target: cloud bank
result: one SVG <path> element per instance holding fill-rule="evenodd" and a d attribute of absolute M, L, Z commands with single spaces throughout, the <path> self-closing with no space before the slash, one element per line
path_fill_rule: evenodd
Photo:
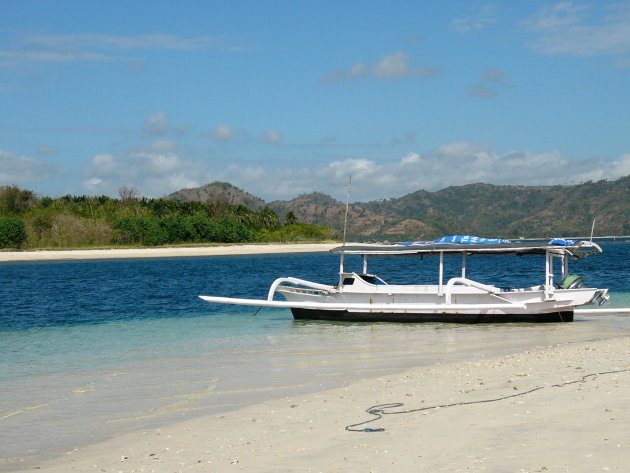
<path fill-rule="evenodd" d="M 535 34 L 535 38 L 525 44 L 537 52 L 550 55 L 591 56 L 621 56 L 627 58 L 630 54 L 630 3 L 622 2 L 609 4 L 599 3 L 580 3 L 569 1 L 563 1 L 542 8 L 534 15 L 523 22 L 523 26 Z"/>
<path fill-rule="evenodd" d="M 39 160 L 24 156 L 19 155 L 0 149 L 0 186 L 13 185 L 22 185 L 34 182 L 50 180 L 62 174 L 62 170 L 51 164 Z"/>
<path fill-rule="evenodd" d="M 488 147 L 465 142 L 458 142 L 443 145 L 434 151 L 425 155 L 412 152 L 393 162 L 380 162 L 364 158 L 350 158 L 330 162 L 322 167 L 294 169 L 273 169 L 231 165 L 215 177 L 220 180 L 228 181 L 266 199 L 290 199 L 302 193 L 321 191 L 343 200 L 349 174 L 353 179 L 353 199 L 366 201 L 384 198 L 397 197 L 422 189 L 434 191 L 447 187 L 481 182 L 494 184 L 533 185 L 576 184 L 590 180 L 615 179 L 630 174 L 630 154 L 625 154 L 610 163 L 598 159 L 570 160 L 557 151 L 540 154 L 518 151 L 498 153 Z"/>
<path fill-rule="evenodd" d="M 131 150 L 123 155 L 102 153 L 93 156 L 82 172 L 82 187 L 74 193 L 104 194 L 116 196 L 120 187 L 124 185 L 135 187 L 142 196 L 159 197 L 183 188 L 197 187 L 216 180 L 229 182 L 268 201 L 294 198 L 303 193 L 318 191 L 326 193 L 340 200 L 344 200 L 349 174 L 353 179 L 353 201 L 367 201 L 401 196 L 421 189 L 433 191 L 448 187 L 480 182 L 501 185 L 543 185 L 576 184 L 590 180 L 616 179 L 630 174 L 630 152 L 610 162 L 597 159 L 571 160 L 557 151 L 536 154 L 525 151 L 495 152 L 488 146 L 465 142 L 457 142 L 445 144 L 426 154 L 411 152 L 394 161 L 382 161 L 360 157 L 335 159 L 309 167 L 301 167 L 246 165 L 225 163 L 223 168 L 209 173 L 210 161 L 193 161 L 182 156 L 175 142 L 167 140 L 156 140 L 149 145 Z M 16 184 L 28 187 L 29 183 L 56 179 L 61 172 L 53 166 L 35 159 L 0 150 L 0 185 Z"/>
<path fill-rule="evenodd" d="M 199 178 L 204 175 L 205 164 L 179 158 L 176 143 L 169 141 L 161 140 L 153 142 L 150 146 L 136 149 L 124 156 L 118 156 L 110 154 L 99 154 L 93 157 L 88 165 L 83 171 L 83 188 L 91 194 L 117 195 L 119 187 L 125 185 L 137 188 L 140 194 L 149 197 L 158 197 L 182 188 L 196 187 L 207 183 Z"/>

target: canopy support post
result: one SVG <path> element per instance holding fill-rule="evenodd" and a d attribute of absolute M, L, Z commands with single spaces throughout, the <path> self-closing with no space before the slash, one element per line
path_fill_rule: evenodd
<path fill-rule="evenodd" d="M 562 257 L 562 280 L 563 280 L 567 277 L 569 273 L 568 269 L 569 263 L 568 259 L 569 259 L 567 254 L 563 254 Z"/>
<path fill-rule="evenodd" d="M 438 296 L 442 296 L 443 294 L 443 284 L 444 262 L 444 255 L 443 251 L 439 251 L 439 271 L 438 292 Z"/>
<path fill-rule="evenodd" d="M 344 256 L 346 256 L 342 253 L 341 252 L 340 259 L 339 279 L 339 287 L 342 287 L 343 283 L 344 263 Z"/>
<path fill-rule="evenodd" d="M 548 250 L 545 255 L 546 255 L 545 262 L 545 284 L 544 291 L 545 299 L 548 300 L 552 298 L 553 288 L 553 256 Z"/>

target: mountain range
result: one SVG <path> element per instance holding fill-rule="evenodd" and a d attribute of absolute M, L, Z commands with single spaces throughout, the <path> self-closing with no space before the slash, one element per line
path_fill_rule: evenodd
<path fill-rule="evenodd" d="M 346 234 L 351 238 L 363 240 L 425 240 L 451 234 L 469 234 L 487 237 L 516 238 L 543 238 L 559 236 L 589 236 L 594 222 L 594 236 L 630 235 L 630 175 L 613 181 L 604 180 L 573 185 L 536 186 L 494 185 L 480 183 L 449 187 L 435 192 L 420 190 L 401 197 L 364 202 L 356 202 L 349 205 Z M 233 205 L 242 204 L 257 211 L 269 206 L 282 218 L 291 210 L 302 223 L 329 226 L 342 233 L 346 204 L 319 192 L 301 195 L 291 200 L 267 202 L 228 183 L 214 182 L 198 188 L 181 190 L 164 197 L 173 200 L 210 202 L 221 199 Z"/>

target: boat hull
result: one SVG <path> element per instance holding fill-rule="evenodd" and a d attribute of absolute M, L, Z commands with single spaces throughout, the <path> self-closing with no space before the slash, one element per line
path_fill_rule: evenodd
<path fill-rule="evenodd" d="M 481 244 L 478 238 L 465 236 L 461 243 L 451 244 L 450 237 L 426 244 L 374 246 L 370 245 L 356 247 L 344 245 L 332 251 L 341 254 L 338 285 L 328 285 L 292 277 L 277 278 L 271 285 L 266 300 L 243 299 L 205 296 L 199 296 L 208 302 L 290 308 L 295 319 L 365 322 L 499 323 L 512 322 L 573 322 L 574 311 L 583 306 L 593 304 L 601 305 L 608 300 L 607 289 L 585 288 L 581 276 L 569 273 L 568 262 L 569 256 L 578 259 L 601 252 L 601 248 L 590 242 L 575 242 L 571 240 L 554 240 L 548 244 L 512 242 Z M 545 269 L 541 284 L 524 287 L 501 287 L 473 280 L 466 276 L 466 257 L 476 254 L 491 255 L 545 255 Z M 391 284 L 366 270 L 368 257 L 421 256 L 439 255 L 437 284 Z M 461 275 L 444 281 L 444 255 L 457 255 L 462 258 Z M 344 271 L 344 255 L 363 255 L 362 273 Z M 554 260 L 561 269 L 561 280 L 557 283 L 554 273 Z M 284 296 L 285 301 L 274 300 L 276 295 Z"/>
<path fill-rule="evenodd" d="M 352 311 L 344 310 L 335 310 L 291 308 L 294 319 L 299 320 L 316 320 L 362 322 L 386 322 L 409 323 L 465 323 L 469 324 L 484 323 L 558 323 L 571 322 L 575 319 L 573 311 L 562 311 L 543 313 L 419 313 L 403 312 L 397 313 Z"/>

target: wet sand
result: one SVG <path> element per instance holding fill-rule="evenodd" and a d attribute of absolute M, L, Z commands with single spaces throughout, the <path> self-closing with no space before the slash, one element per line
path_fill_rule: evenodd
<path fill-rule="evenodd" d="M 0 251 L 0 262 L 23 261 L 77 260 L 94 259 L 141 258 L 189 257 L 198 256 L 262 254 L 309 252 L 324 252 L 340 245 L 340 243 L 306 243 L 302 244 L 260 244 L 193 247 L 169 247 L 147 248 L 117 249 L 56 250 L 24 251 Z"/>
<path fill-rule="evenodd" d="M 52 472 L 275 472 L 416 472 L 420 471 L 531 472 L 570 472 L 627 471 L 630 442 L 630 336 L 605 340 L 561 345 L 495 357 L 412 368 L 398 374 L 362 380 L 341 388 L 291 397 L 276 398 L 231 412 L 192 419 L 160 428 L 127 434 L 102 443 L 78 448 L 49 463 L 38 465 L 38 471 Z M 386 412 L 414 411 L 392 415 L 354 427 L 385 431 L 347 432 L 346 427 L 376 418 L 365 412 L 368 407 L 384 403 L 404 403 L 404 406 L 388 408 Z"/>

